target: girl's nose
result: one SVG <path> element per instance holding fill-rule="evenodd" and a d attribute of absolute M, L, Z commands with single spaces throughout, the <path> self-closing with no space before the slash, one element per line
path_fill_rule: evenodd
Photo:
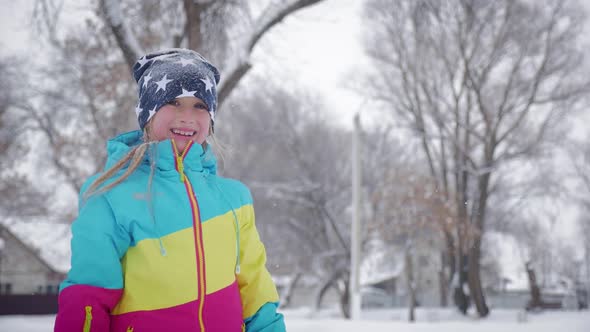
<path fill-rule="evenodd" d="M 191 124 L 195 123 L 193 122 L 195 121 L 187 117 L 181 117 L 180 120 L 181 123 Z"/>
<path fill-rule="evenodd" d="M 179 120 L 183 123 L 192 123 L 195 121 L 191 118 L 190 114 L 190 110 L 183 109 L 182 108 L 178 114 Z"/>

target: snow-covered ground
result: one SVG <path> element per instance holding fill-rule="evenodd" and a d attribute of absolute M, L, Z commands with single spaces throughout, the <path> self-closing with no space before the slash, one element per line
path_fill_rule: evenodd
<path fill-rule="evenodd" d="M 482 320 L 477 319 L 473 313 L 466 317 L 451 309 L 431 308 L 419 308 L 416 312 L 416 323 L 407 323 L 408 313 L 406 309 L 391 309 L 364 311 L 362 315 L 362 320 L 353 322 L 330 316 L 337 316 L 336 311 L 325 311 L 319 314 L 310 313 L 309 309 L 291 310 L 285 312 L 289 332 L 317 331 L 326 332 L 348 332 L 369 331 L 373 332 L 390 331 L 419 332 L 485 332 L 489 331 L 518 332 L 543 332 L 547 331 L 590 332 L 590 311 L 557 311 L 538 313 L 528 313 L 518 310 L 495 309 L 488 318 Z"/>
<path fill-rule="evenodd" d="M 488 319 L 479 320 L 471 316 L 464 317 L 449 309 L 429 309 L 420 308 L 416 313 L 417 322 L 412 324 L 405 321 L 407 316 L 406 310 L 398 309 L 363 311 L 362 320 L 351 322 L 338 317 L 336 310 L 325 310 L 318 313 L 312 313 L 308 308 L 284 311 L 288 332 L 305 332 L 309 331 L 334 332 L 353 332 L 363 331 L 370 332 L 393 331 L 416 332 L 498 332 L 552 332 L 556 331 L 571 332 L 590 332 L 590 311 L 556 311 L 530 314 L 515 310 L 494 310 Z M 52 331 L 54 316 L 0 316 L 0 331 L 23 332 L 47 332 Z"/>

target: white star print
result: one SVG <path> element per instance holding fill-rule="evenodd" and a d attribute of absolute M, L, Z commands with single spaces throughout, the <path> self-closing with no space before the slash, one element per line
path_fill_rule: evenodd
<path fill-rule="evenodd" d="M 152 79 L 151 73 L 151 72 L 147 74 L 149 75 L 144 76 L 143 81 L 143 87 L 146 87 L 151 79 Z"/>
<path fill-rule="evenodd" d="M 180 58 L 180 60 L 174 63 L 178 63 L 182 64 L 182 67 L 185 67 L 187 65 L 192 65 L 196 66 L 196 64 L 190 59 Z"/>
<path fill-rule="evenodd" d="M 157 92 L 161 89 L 165 91 L 166 91 L 166 87 L 168 83 L 174 81 L 172 80 L 167 79 L 167 74 L 165 74 L 163 78 L 159 81 L 155 82 L 157 85 L 158 86 L 156 92 Z"/>
<path fill-rule="evenodd" d="M 137 61 L 140 64 L 140 68 L 144 66 L 147 62 L 151 61 L 149 60 L 147 60 L 145 55 Z"/>
<path fill-rule="evenodd" d="M 183 88 L 182 89 L 182 94 L 177 96 L 176 98 L 189 97 L 195 97 L 196 90 L 194 91 L 188 91 Z"/>
<path fill-rule="evenodd" d="M 211 88 L 212 90 L 213 84 L 210 80 L 209 77 L 204 78 L 206 79 L 201 79 L 201 81 L 205 83 L 206 87 L 206 91 L 210 92 L 211 93 L 212 93 Z"/>
<path fill-rule="evenodd" d="M 139 104 L 138 104 L 135 109 L 136 116 L 139 117 L 141 113 L 143 110 L 140 106 Z"/>
<path fill-rule="evenodd" d="M 147 120 L 151 119 L 156 112 L 156 107 L 155 105 L 153 109 L 149 111 L 148 119 Z"/>

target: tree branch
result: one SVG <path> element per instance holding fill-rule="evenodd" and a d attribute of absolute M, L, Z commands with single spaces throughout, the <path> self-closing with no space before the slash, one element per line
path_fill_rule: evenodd
<path fill-rule="evenodd" d="M 125 61 L 131 70 L 136 61 L 144 52 L 143 48 L 123 18 L 122 10 L 120 4 L 120 0 L 101 0 L 99 5 L 107 25 L 109 26 L 115 37 L 118 46 L 123 54 Z"/>
<path fill-rule="evenodd" d="M 220 106 L 239 82 L 251 68 L 250 59 L 250 55 L 253 49 L 265 33 L 271 29 L 275 25 L 282 21 L 285 17 L 294 12 L 301 9 L 323 1 L 321 0 L 297 0 L 295 1 L 284 1 L 277 4 L 277 2 L 271 2 L 256 21 L 252 32 L 238 49 L 234 62 L 229 64 L 223 75 L 218 87 L 219 95 Z"/>

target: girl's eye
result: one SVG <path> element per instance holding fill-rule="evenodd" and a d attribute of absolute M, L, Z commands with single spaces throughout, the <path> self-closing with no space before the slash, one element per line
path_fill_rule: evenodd
<path fill-rule="evenodd" d="M 194 105 L 194 108 L 198 109 L 207 110 L 207 106 L 201 103 L 198 103 Z"/>
<path fill-rule="evenodd" d="M 172 100 L 167 103 L 169 105 L 178 106 L 179 104 L 180 103 L 176 100 Z"/>

